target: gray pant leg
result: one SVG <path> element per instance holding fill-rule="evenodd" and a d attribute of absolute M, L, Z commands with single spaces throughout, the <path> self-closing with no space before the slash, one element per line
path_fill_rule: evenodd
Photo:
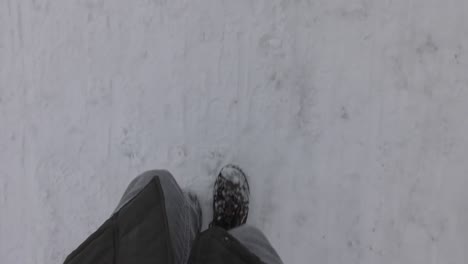
<path fill-rule="evenodd" d="M 136 195 L 155 177 L 159 177 L 164 196 L 167 217 L 170 237 L 174 251 L 175 263 L 185 264 L 187 262 L 193 242 L 200 230 L 201 226 L 201 209 L 195 196 L 187 194 L 182 191 L 173 177 L 168 171 L 161 170 L 155 171 L 148 171 L 137 177 L 130 183 L 114 213 L 116 212 Z"/>
<path fill-rule="evenodd" d="M 254 254 L 260 258 L 264 262 L 270 264 L 281 264 L 283 263 L 278 255 L 268 240 L 262 232 L 258 229 L 254 227 L 247 225 L 243 225 L 241 226 L 230 230 L 229 233 L 238 240 L 248 249 Z"/>

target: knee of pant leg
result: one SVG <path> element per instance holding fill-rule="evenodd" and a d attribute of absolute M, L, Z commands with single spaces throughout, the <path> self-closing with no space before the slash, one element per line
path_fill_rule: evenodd
<path fill-rule="evenodd" d="M 170 191 L 170 192 L 174 192 L 174 191 L 182 193 L 182 190 L 173 176 L 169 171 L 165 170 L 157 170 L 153 171 L 147 172 L 155 175 L 159 178 L 163 192 Z"/>
<path fill-rule="evenodd" d="M 171 173 L 167 170 L 150 170 L 141 174 L 134 179 L 143 178 L 149 178 L 151 179 L 155 177 L 161 178 L 165 178 L 174 179 L 174 178 Z"/>
<path fill-rule="evenodd" d="M 148 185 L 151 180 L 156 177 L 160 179 L 161 185 L 163 187 L 168 184 L 175 181 L 171 173 L 166 170 L 150 170 L 152 171 L 147 171 L 134 178 L 130 183 L 126 189 L 117 207 L 114 212 L 118 211 L 118 210 Z"/>
<path fill-rule="evenodd" d="M 147 175 L 153 175 L 150 177 L 157 177 L 160 179 L 161 183 L 164 182 L 176 182 L 172 174 L 167 170 L 150 170 L 152 171 L 148 171 L 142 174 L 142 176 Z"/>
<path fill-rule="evenodd" d="M 144 188 L 153 178 L 159 178 L 160 181 L 162 186 L 165 184 L 162 182 L 175 182 L 174 178 L 170 172 L 166 170 L 151 170 L 143 173 L 138 176 L 132 181 L 127 189 L 127 190 L 131 191 L 136 190 L 140 190 Z"/>

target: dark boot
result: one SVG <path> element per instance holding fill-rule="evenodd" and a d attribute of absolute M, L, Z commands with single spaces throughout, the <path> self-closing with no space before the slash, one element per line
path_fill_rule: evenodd
<path fill-rule="evenodd" d="M 215 226 L 223 228 L 226 230 L 232 229 L 245 223 L 248 217 L 250 192 L 247 178 L 243 171 L 238 167 L 234 165 L 226 165 L 222 169 L 217 178 L 214 185 L 213 212 L 213 220 L 210 224 L 210 227 Z"/>

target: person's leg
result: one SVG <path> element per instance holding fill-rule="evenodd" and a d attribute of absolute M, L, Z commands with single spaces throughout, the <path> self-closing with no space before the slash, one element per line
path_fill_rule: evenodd
<path fill-rule="evenodd" d="M 282 261 L 265 236 L 259 229 L 251 226 L 245 225 L 248 216 L 249 206 L 250 190 L 246 174 L 237 166 L 230 164 L 222 168 L 215 182 L 214 188 L 213 207 L 213 220 L 209 227 L 220 227 L 227 231 L 251 252 L 262 260 L 263 262 L 277 264 L 282 263 Z"/>
<path fill-rule="evenodd" d="M 260 230 L 254 227 L 247 225 L 243 225 L 236 228 L 232 229 L 228 231 L 231 235 L 241 242 L 248 250 L 260 258 L 263 262 L 267 263 L 276 264 L 283 264 L 279 256 L 266 237 Z"/>
<path fill-rule="evenodd" d="M 168 223 L 170 238 L 171 236 L 172 248 L 174 249 L 175 263 L 186 263 L 189 256 L 192 244 L 200 230 L 201 226 L 201 209 L 198 200 L 196 196 L 183 191 L 181 189 L 173 177 L 168 171 L 162 170 L 156 171 L 148 171 L 137 177 L 130 183 L 115 211 L 116 212 L 136 195 L 155 177 L 159 178 L 164 195 L 164 201 Z"/>

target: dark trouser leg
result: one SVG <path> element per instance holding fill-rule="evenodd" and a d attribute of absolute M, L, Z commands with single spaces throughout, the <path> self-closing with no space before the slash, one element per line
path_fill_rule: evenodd
<path fill-rule="evenodd" d="M 201 210 L 196 196 L 187 193 L 182 191 L 173 177 L 168 171 L 161 170 L 146 172 L 134 179 L 129 185 L 115 211 L 117 211 L 124 205 L 134 197 L 155 177 L 159 178 L 164 195 L 164 202 L 166 209 L 166 213 L 168 220 L 169 233 L 171 238 L 172 248 L 174 249 L 175 263 L 186 263 L 194 240 L 200 230 L 201 224 Z"/>
<path fill-rule="evenodd" d="M 243 225 L 241 226 L 230 230 L 229 233 L 238 240 L 251 252 L 261 259 L 264 263 L 279 264 L 283 264 L 280 258 L 268 240 L 262 232 L 258 229 L 254 227 L 247 225 Z"/>

